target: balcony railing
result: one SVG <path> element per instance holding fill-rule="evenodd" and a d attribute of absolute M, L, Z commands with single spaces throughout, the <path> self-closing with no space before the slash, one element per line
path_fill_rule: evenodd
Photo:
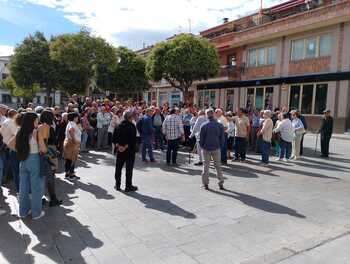
<path fill-rule="evenodd" d="M 221 66 L 219 73 L 219 77 L 228 77 L 230 79 L 235 79 L 239 77 L 239 71 L 238 67 L 234 66 L 230 66 L 226 65 L 225 66 Z"/>

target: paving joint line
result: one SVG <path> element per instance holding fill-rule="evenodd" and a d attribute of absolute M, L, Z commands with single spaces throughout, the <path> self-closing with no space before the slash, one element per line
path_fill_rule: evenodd
<path fill-rule="evenodd" d="M 289 248 L 283 248 L 281 249 L 287 250 L 293 253 L 293 254 L 289 256 L 276 261 L 270 264 L 277 264 L 282 262 L 282 261 L 290 259 L 294 257 L 310 251 L 320 247 L 327 244 L 344 237 L 350 235 L 350 230 L 345 232 L 344 233 L 334 237 L 332 237 L 322 241 L 314 246 L 299 251 L 295 251 Z"/>

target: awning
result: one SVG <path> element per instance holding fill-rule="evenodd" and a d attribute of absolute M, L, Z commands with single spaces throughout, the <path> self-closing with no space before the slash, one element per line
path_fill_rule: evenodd
<path fill-rule="evenodd" d="M 278 85 L 286 84 L 303 83 L 308 83 L 325 82 L 346 80 L 350 80 L 350 71 L 345 72 L 341 72 L 323 73 L 304 75 L 293 76 L 273 78 L 260 79 L 239 81 L 225 81 L 210 83 L 202 84 L 198 84 L 197 87 L 198 90 L 211 89 L 221 89 L 241 87 L 250 87 L 259 86 Z"/>

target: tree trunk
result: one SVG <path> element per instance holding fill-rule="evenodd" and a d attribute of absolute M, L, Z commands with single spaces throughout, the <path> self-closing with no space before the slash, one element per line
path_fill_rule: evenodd
<path fill-rule="evenodd" d="M 46 104 L 49 108 L 51 106 L 50 103 L 51 89 L 50 88 L 46 88 Z"/>
<path fill-rule="evenodd" d="M 189 91 L 188 87 L 184 87 L 183 90 L 184 102 L 187 106 L 189 99 Z"/>
<path fill-rule="evenodd" d="M 90 79 L 87 79 L 85 82 L 85 96 L 89 97 L 90 95 L 91 90 L 90 89 L 90 83 L 91 85 Z"/>

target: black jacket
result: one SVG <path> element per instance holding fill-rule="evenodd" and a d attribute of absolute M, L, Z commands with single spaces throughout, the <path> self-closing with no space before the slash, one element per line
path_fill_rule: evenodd
<path fill-rule="evenodd" d="M 325 137 L 331 137 L 331 136 L 333 132 L 333 118 L 331 117 L 327 118 L 324 118 L 322 124 L 320 131 L 321 135 Z"/>
<path fill-rule="evenodd" d="M 122 146 L 128 145 L 126 152 L 133 153 L 137 152 L 136 151 L 136 129 L 135 125 L 127 120 L 123 120 L 121 123 L 114 131 L 112 139 L 113 144 L 118 144 Z"/>

